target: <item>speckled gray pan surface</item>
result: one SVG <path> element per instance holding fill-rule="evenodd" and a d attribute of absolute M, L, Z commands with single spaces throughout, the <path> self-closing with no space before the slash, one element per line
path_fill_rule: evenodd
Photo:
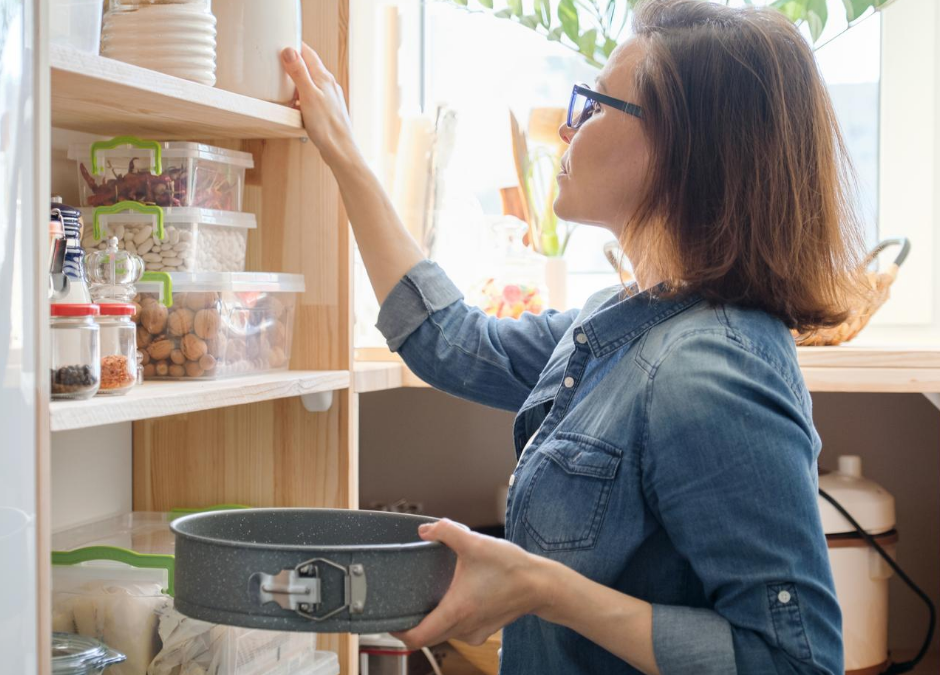
<path fill-rule="evenodd" d="M 405 630 L 418 624 L 439 602 L 450 585 L 456 563 L 456 554 L 441 544 L 421 541 L 416 531 L 419 525 L 436 519 L 405 514 L 324 509 L 250 509 L 193 514 L 174 521 L 170 526 L 176 535 L 175 608 L 190 617 L 215 623 L 273 630 L 367 633 Z M 361 613 L 352 613 L 349 607 L 322 622 L 313 621 L 273 602 L 262 604 L 258 593 L 265 575 L 275 575 L 314 558 L 323 558 L 345 568 L 361 564 L 367 592 Z M 318 563 L 322 598 L 315 614 L 320 616 L 344 604 L 347 596 L 344 572 L 324 563 Z"/>

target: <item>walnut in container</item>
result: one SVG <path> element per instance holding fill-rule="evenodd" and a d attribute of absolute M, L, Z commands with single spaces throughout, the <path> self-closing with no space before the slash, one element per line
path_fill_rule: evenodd
<path fill-rule="evenodd" d="M 300 275 L 249 273 L 226 274 L 172 274 L 174 290 L 171 307 L 160 305 L 157 289 L 149 290 L 144 285 L 135 300 L 141 308 L 138 318 L 137 345 L 143 354 L 144 379 L 211 379 L 259 373 L 288 368 L 294 315 L 297 295 L 305 289 Z"/>

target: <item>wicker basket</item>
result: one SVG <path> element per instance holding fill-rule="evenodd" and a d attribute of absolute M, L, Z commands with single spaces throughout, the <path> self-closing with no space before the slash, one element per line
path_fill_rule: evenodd
<path fill-rule="evenodd" d="M 885 250 L 892 246 L 900 246 L 900 251 L 891 265 L 884 271 L 866 271 L 865 274 L 869 287 L 864 295 L 864 305 L 853 309 L 848 319 L 838 326 L 819 329 L 808 334 L 800 334 L 794 331 L 794 336 L 799 346 L 834 346 L 851 340 L 865 327 L 870 319 L 889 297 L 889 290 L 910 250 L 910 244 L 907 238 L 885 239 L 877 245 L 866 258 L 865 263 L 866 269 Z"/>

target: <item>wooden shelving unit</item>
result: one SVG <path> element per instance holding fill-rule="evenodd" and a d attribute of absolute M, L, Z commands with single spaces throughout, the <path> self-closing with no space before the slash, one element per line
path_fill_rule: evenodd
<path fill-rule="evenodd" d="M 255 213 L 259 227 L 249 235 L 247 270 L 304 274 L 307 289 L 297 300 L 290 371 L 220 381 L 147 383 L 125 397 L 97 398 L 83 402 L 54 402 L 40 421 L 40 428 L 55 432 L 133 421 L 133 510 L 168 510 L 179 503 L 197 507 L 221 503 L 245 503 L 261 506 L 358 508 L 358 403 L 352 385 L 352 243 L 337 186 L 313 144 L 307 142 L 299 111 L 197 84 L 102 57 L 49 46 L 49 118 L 53 127 L 110 137 L 125 134 L 160 140 L 198 140 L 253 153 L 256 165 L 246 176 L 244 210 Z M 303 0 L 304 37 L 348 92 L 348 0 Z M 338 652 L 343 675 L 356 675 L 359 667 L 356 636 L 320 634 L 319 648 Z M 48 512 L 55 495 L 40 481 L 42 509 Z M 48 588 L 38 598 L 43 614 L 51 607 Z M 38 463 L 43 466 L 50 462 L 48 435 Z M 44 641 L 39 653 L 49 652 Z"/>
<path fill-rule="evenodd" d="M 294 370 L 212 381 L 189 382 L 183 381 L 148 382 L 121 396 L 99 396 L 83 401 L 57 401 L 50 404 L 50 425 L 52 431 L 64 431 L 168 416 L 284 398 L 303 396 L 349 388 L 350 377 L 349 371 L 302 371 Z"/>
<path fill-rule="evenodd" d="M 843 345 L 834 347 L 801 347 L 797 349 L 799 361 L 809 391 L 822 392 L 923 393 L 940 392 L 940 347 L 913 346 L 909 347 L 896 347 Z M 355 387 L 359 393 L 404 387 L 425 387 L 429 386 L 412 373 L 398 356 L 381 347 L 356 350 Z"/>
<path fill-rule="evenodd" d="M 109 136 L 128 134 L 161 140 L 204 138 L 267 139 L 301 138 L 304 134 L 299 110 L 254 99 L 103 57 L 54 46 L 50 46 L 52 126 Z"/>

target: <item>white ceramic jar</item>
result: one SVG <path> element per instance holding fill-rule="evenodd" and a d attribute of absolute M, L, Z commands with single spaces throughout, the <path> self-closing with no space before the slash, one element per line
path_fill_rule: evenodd
<path fill-rule="evenodd" d="M 294 86 L 284 71 L 280 59 L 280 54 L 285 47 L 301 48 L 302 25 L 300 0 L 227 0 L 213 3 L 212 10 L 217 20 L 217 87 L 256 98 L 281 103 L 289 103 L 293 96 Z"/>

